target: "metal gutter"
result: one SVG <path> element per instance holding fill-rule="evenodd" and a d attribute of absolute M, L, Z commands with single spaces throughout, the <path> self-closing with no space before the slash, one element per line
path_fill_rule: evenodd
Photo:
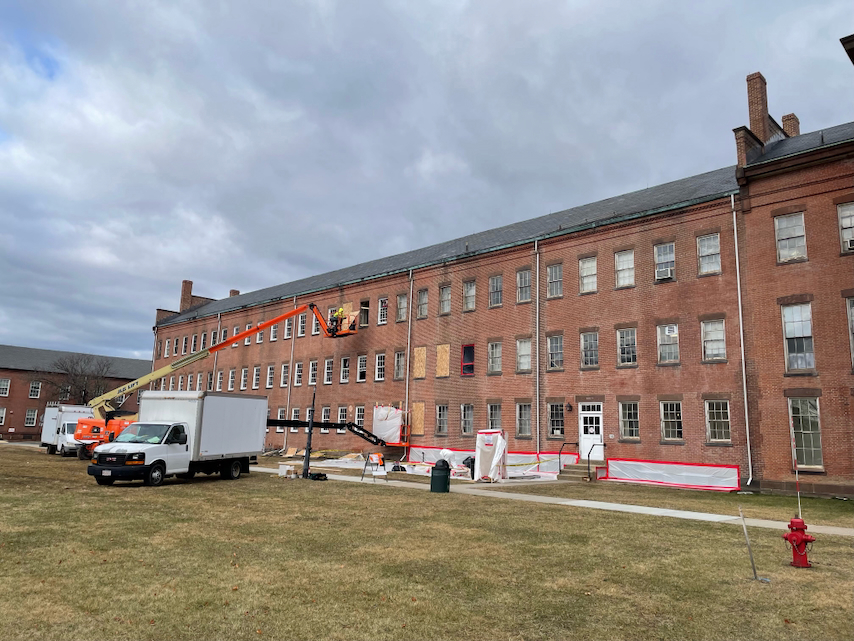
<path fill-rule="evenodd" d="M 752 452 L 751 452 L 747 381 L 745 356 L 742 293 L 740 274 L 740 263 L 736 213 L 733 194 L 731 197 L 731 205 L 734 230 L 733 228 L 735 249 L 736 271 L 738 304 L 742 381 L 744 405 L 744 413 L 746 436 L 749 478 L 747 484 L 750 487 L 753 479 Z"/>

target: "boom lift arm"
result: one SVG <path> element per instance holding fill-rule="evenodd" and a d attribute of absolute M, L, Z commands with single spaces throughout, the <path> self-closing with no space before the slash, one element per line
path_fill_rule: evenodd
<path fill-rule="evenodd" d="M 297 307 L 281 315 L 261 323 L 254 327 L 239 333 L 221 342 L 216 345 L 186 356 L 137 379 L 110 391 L 89 401 L 88 406 L 92 409 L 94 417 L 102 420 L 106 419 L 107 413 L 117 410 L 113 405 L 113 401 L 118 397 L 129 394 L 175 371 L 206 358 L 212 354 L 283 321 L 306 312 L 310 310 L 318 321 L 324 335 L 331 338 L 341 337 L 357 333 L 356 323 L 345 324 L 343 318 L 337 318 L 329 325 L 314 303 L 309 303 Z"/>

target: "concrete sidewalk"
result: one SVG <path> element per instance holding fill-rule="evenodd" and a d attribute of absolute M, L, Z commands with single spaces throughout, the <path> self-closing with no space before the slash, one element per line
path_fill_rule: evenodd
<path fill-rule="evenodd" d="M 741 517 L 734 516 L 679 510 L 586 500 L 575 500 L 562 498 L 489 490 L 467 485 L 451 485 L 450 492 L 491 498 L 522 501 L 545 504 L 639 514 L 736 525 L 741 525 Z M 370 483 L 378 487 L 403 488 L 428 491 L 430 486 L 426 483 L 393 480 L 385 481 L 366 477 L 364 481 L 358 476 L 332 474 L 326 473 L 329 480 L 360 483 Z M 854 528 L 808 524 L 810 533 L 854 537 Z M 787 531 L 787 522 L 747 518 L 747 526 Z M 251 471 L 277 474 L 277 469 L 252 466 Z"/>

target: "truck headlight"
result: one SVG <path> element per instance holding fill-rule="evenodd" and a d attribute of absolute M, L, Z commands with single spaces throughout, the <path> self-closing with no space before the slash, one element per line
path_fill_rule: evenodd
<path fill-rule="evenodd" d="M 144 453 L 140 452 L 141 453 L 136 453 L 128 454 L 126 460 L 126 464 L 144 464 L 145 457 Z"/>

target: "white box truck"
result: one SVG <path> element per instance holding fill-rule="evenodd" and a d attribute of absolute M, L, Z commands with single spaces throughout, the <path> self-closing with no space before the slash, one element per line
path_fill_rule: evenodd
<path fill-rule="evenodd" d="M 91 418 L 93 414 L 91 408 L 85 406 L 63 405 L 46 406 L 43 416 L 41 439 L 41 446 L 47 448 L 47 454 L 53 454 L 58 453 L 63 456 L 76 454 L 80 443 L 74 439 L 74 435 L 78 420 L 82 418 Z"/>
<path fill-rule="evenodd" d="M 266 433 L 267 397 L 194 391 L 143 391 L 141 397 L 138 421 L 125 428 L 113 442 L 95 447 L 88 473 L 101 485 L 110 485 L 117 480 L 142 480 L 148 485 L 160 485 L 164 478 L 172 476 L 188 479 L 199 473 L 220 473 L 223 478 L 236 479 L 243 472 L 248 474 L 250 463 L 255 463 L 262 452 Z"/>

